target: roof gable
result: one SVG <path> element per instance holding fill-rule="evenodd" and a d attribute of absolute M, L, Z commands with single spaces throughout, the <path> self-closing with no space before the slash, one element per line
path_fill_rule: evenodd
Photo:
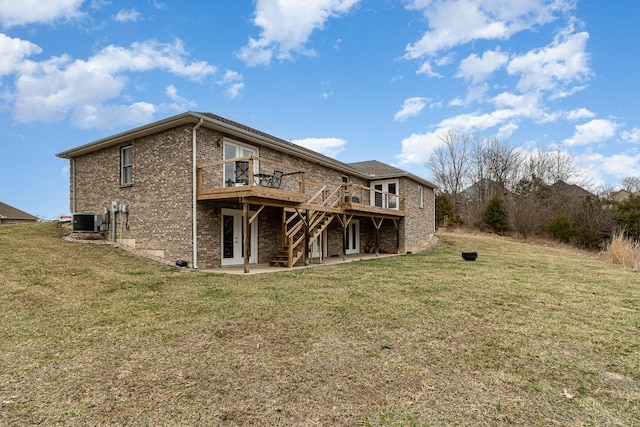
<path fill-rule="evenodd" d="M 33 220 L 37 220 L 37 217 L 11 206 L 4 203 L 0 202 L 0 217 L 10 219 Z"/>
<path fill-rule="evenodd" d="M 348 165 L 359 171 L 368 177 L 369 180 L 398 178 L 401 177 L 406 177 L 430 188 L 437 188 L 437 186 L 426 180 L 401 169 L 381 162 L 376 160 L 370 160 L 366 161 L 350 163 Z"/>

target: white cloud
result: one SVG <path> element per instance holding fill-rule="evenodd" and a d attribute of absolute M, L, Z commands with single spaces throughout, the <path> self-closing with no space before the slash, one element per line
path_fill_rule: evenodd
<path fill-rule="evenodd" d="M 400 154 L 396 156 L 398 166 L 419 165 L 423 165 L 435 148 L 443 144 L 439 135 L 446 133 L 447 129 L 441 128 L 434 132 L 421 133 L 414 133 L 401 141 L 402 150 Z"/>
<path fill-rule="evenodd" d="M 517 87 L 521 92 L 538 91 L 542 90 L 554 93 L 559 97 L 566 97 L 575 91 L 565 89 L 573 83 L 579 82 L 587 78 L 591 72 L 588 66 L 588 55 L 586 51 L 586 43 L 589 36 L 587 32 L 571 33 L 570 29 L 561 33 L 550 45 L 543 48 L 533 50 L 523 55 L 513 58 L 507 66 L 508 74 L 520 76 Z"/>
<path fill-rule="evenodd" d="M 480 114 L 464 114 L 456 116 L 443 120 L 438 126 L 448 129 L 456 129 L 470 132 L 475 130 L 482 131 L 499 125 L 519 116 L 521 114 L 516 110 L 508 108 L 504 109 L 499 109 L 490 113 Z"/>
<path fill-rule="evenodd" d="M 401 110 L 396 113 L 393 120 L 400 121 L 404 121 L 409 118 L 417 116 L 426 106 L 428 99 L 421 97 L 413 97 L 405 100 L 401 109 Z"/>
<path fill-rule="evenodd" d="M 11 74 L 17 71 L 20 63 L 26 58 L 32 55 L 42 52 L 42 49 L 38 46 L 28 41 L 17 38 L 12 38 L 0 33 L 0 55 L 0 76 Z"/>
<path fill-rule="evenodd" d="M 579 145 L 586 145 L 603 141 L 612 137 L 615 135 L 618 125 L 611 121 L 603 119 L 594 119 L 587 123 L 575 126 L 575 132 L 572 137 L 564 140 L 563 143 L 570 146 Z"/>
<path fill-rule="evenodd" d="M 461 61 L 457 76 L 462 77 L 475 83 L 478 83 L 483 81 L 490 75 L 505 65 L 509 59 L 508 55 L 499 51 L 485 51 L 481 57 L 479 57 L 475 54 L 473 54 Z"/>
<path fill-rule="evenodd" d="M 114 16 L 114 20 L 121 23 L 136 22 L 142 19 L 142 15 L 137 10 L 133 9 L 128 10 L 122 9 Z"/>
<path fill-rule="evenodd" d="M 585 108 L 581 108 L 579 109 L 578 109 L 567 112 L 566 117 L 569 120 L 579 120 L 584 119 L 591 118 L 595 117 L 595 113 L 594 113 L 589 110 Z"/>
<path fill-rule="evenodd" d="M 443 78 L 443 76 L 437 72 L 433 71 L 433 67 L 429 61 L 425 61 L 419 68 L 416 72 L 416 74 L 424 74 L 428 76 L 428 77 Z"/>
<path fill-rule="evenodd" d="M 611 182 L 612 178 L 617 180 L 621 180 L 626 177 L 633 176 L 637 176 L 640 165 L 640 153 L 636 152 L 629 152 L 627 153 L 619 153 L 609 156 L 599 153 L 592 153 L 576 156 L 577 163 L 585 169 L 590 170 L 590 175 L 600 181 Z"/>
<path fill-rule="evenodd" d="M 327 99 L 334 95 L 334 91 L 330 82 L 325 81 L 321 83 L 322 91 L 320 95 L 321 99 Z"/>
<path fill-rule="evenodd" d="M 635 127 L 630 131 L 623 131 L 621 135 L 624 141 L 635 143 L 640 142 L 640 128 Z"/>
<path fill-rule="evenodd" d="M 197 105 L 197 103 L 191 100 L 189 100 L 179 95 L 177 89 L 174 85 L 170 85 L 165 89 L 165 93 L 174 103 L 167 107 L 176 111 L 182 111 L 191 109 Z"/>
<path fill-rule="evenodd" d="M 129 105 L 105 105 L 99 104 L 83 105 L 75 109 L 71 118 L 71 122 L 74 126 L 87 129 L 97 128 L 106 129 L 112 128 L 116 125 L 121 126 L 130 126 L 145 123 L 149 123 L 153 119 L 156 109 L 153 105 L 145 102 L 137 102 Z"/>
<path fill-rule="evenodd" d="M 243 77 L 240 73 L 230 70 L 226 70 L 222 80 L 218 81 L 217 83 L 222 86 L 226 86 L 225 93 L 229 99 L 234 99 L 241 95 L 241 93 L 245 86 L 243 82 Z"/>
<path fill-rule="evenodd" d="M 418 41 L 407 46 L 405 57 L 411 59 L 434 56 L 441 51 L 479 39 L 492 40 L 496 39 L 505 40 L 520 31 L 553 21 L 558 13 L 575 8 L 575 0 L 529 0 L 509 1 L 487 0 L 443 0 L 439 1 L 423 0 L 409 0 L 406 4 L 407 8 L 422 11 L 428 22 L 429 29 Z"/>
<path fill-rule="evenodd" d="M 80 8 L 84 0 L 49 0 L 45 1 L 39 0 L 0 0 L 0 23 L 3 27 L 7 28 L 18 25 L 23 25 L 37 23 L 52 23 L 59 20 L 67 20 L 77 18 L 82 16 Z"/>
<path fill-rule="evenodd" d="M 259 39 L 250 38 L 247 44 L 238 51 L 237 56 L 249 66 L 268 65 L 274 57 L 278 59 L 292 59 L 292 53 L 314 55 L 313 50 L 307 48 L 306 43 L 314 30 L 323 28 L 325 23 L 329 18 L 341 16 L 346 13 L 361 0 L 257 0 L 255 12 L 254 24 L 262 29 Z"/>
<path fill-rule="evenodd" d="M 347 143 L 346 140 L 338 138 L 303 138 L 305 139 L 292 140 L 293 143 L 312 150 L 333 158 L 335 158 L 344 148 Z"/>
<path fill-rule="evenodd" d="M 128 48 L 110 45 L 86 60 L 74 60 L 65 55 L 40 62 L 26 60 L 20 65 L 15 85 L 15 116 L 17 120 L 26 122 L 39 120 L 48 121 L 61 120 L 70 116 L 73 123 L 82 127 L 102 126 L 104 121 L 91 118 L 97 112 L 104 112 L 110 119 L 113 128 L 121 123 L 130 124 L 131 120 L 146 119 L 153 110 L 152 105 L 145 103 L 134 103 L 130 105 L 118 105 L 128 80 L 127 74 L 133 72 L 145 72 L 160 70 L 196 81 L 201 81 L 216 71 L 215 67 L 205 62 L 189 62 L 184 47 L 180 41 L 170 44 L 162 44 L 155 41 L 148 41 L 140 43 L 134 43 Z M 88 115 L 85 120 L 78 119 L 84 114 Z M 115 118 L 122 113 L 119 121 Z"/>

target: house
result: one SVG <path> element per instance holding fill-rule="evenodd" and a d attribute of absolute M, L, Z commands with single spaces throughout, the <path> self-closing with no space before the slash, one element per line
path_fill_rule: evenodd
<path fill-rule="evenodd" d="M 38 218 L 34 216 L 16 208 L 1 202 L 0 203 L 0 225 L 7 224 L 15 224 L 34 223 L 38 221 Z"/>
<path fill-rule="evenodd" d="M 589 197 L 595 197 L 592 193 L 585 189 L 577 185 L 573 184 L 569 184 L 562 180 L 558 180 L 558 181 L 551 185 L 550 188 L 553 193 L 566 197 L 581 199 Z"/>
<path fill-rule="evenodd" d="M 632 197 L 640 197 L 640 193 L 636 193 L 632 192 L 622 189 L 623 190 L 619 190 L 611 192 L 608 198 L 612 201 L 617 202 L 624 202 L 631 198 Z"/>
<path fill-rule="evenodd" d="M 351 254 L 388 252 L 403 253 L 422 250 L 435 232 L 435 201 L 433 184 L 406 171 L 375 161 L 347 164 L 241 124 L 210 113 L 187 112 L 62 152 L 56 156 L 70 160 L 70 212 L 87 212 L 102 215 L 102 230 L 113 240 L 167 259 L 203 270 L 241 264 L 248 273 L 250 264 L 265 263 L 290 267 L 298 263 L 322 262 L 325 257 L 346 257 Z"/>

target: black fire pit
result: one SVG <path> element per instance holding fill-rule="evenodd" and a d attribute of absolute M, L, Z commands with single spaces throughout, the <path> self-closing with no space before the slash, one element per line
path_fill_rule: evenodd
<path fill-rule="evenodd" d="M 462 252 L 462 258 L 466 261 L 474 261 L 476 260 L 478 255 L 477 252 Z"/>

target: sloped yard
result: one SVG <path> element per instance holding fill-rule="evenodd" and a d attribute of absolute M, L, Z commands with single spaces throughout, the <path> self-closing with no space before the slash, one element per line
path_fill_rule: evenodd
<path fill-rule="evenodd" d="M 439 246 L 425 253 L 267 274 L 236 276 L 187 272 L 139 259 L 112 247 L 63 242 L 64 231 L 49 225 L 0 227 L 0 425 L 306 425 L 310 426 L 505 425 L 640 425 L 640 275 L 582 254 L 516 243 L 486 236 L 443 234 Z M 479 251 L 476 262 L 464 262 L 459 254 L 466 249 Z"/>

